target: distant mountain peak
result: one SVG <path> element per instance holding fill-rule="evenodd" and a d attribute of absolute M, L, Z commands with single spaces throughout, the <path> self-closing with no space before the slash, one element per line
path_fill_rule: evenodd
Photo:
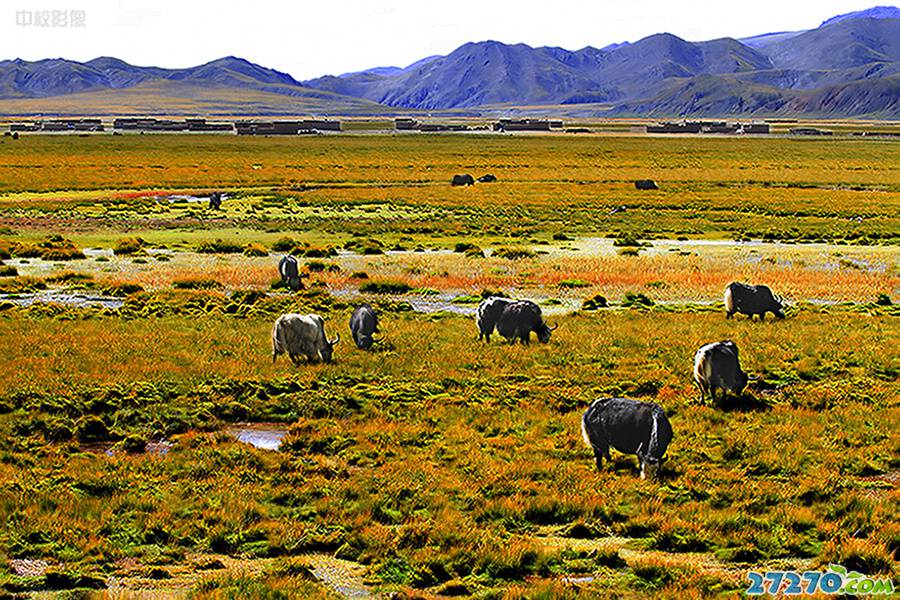
<path fill-rule="evenodd" d="M 900 8 L 891 6 L 878 6 L 867 9 L 835 16 L 822 22 L 820 27 L 824 27 L 833 24 L 850 19 L 871 18 L 877 19 L 896 18 L 900 18 Z"/>

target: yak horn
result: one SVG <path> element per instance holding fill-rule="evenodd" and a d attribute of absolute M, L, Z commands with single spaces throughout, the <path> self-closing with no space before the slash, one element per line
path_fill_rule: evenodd
<path fill-rule="evenodd" d="M 338 334 L 336 338 L 328 343 L 331 344 L 329 345 L 333 346 L 340 342 L 340 334 Z"/>
<path fill-rule="evenodd" d="M 551 327 L 549 325 L 548 328 L 551 332 L 552 331 L 556 330 L 559 326 L 559 324 L 557 324 Z"/>
<path fill-rule="evenodd" d="M 634 453 L 640 458 L 642 454 L 643 442 L 641 442 Z"/>

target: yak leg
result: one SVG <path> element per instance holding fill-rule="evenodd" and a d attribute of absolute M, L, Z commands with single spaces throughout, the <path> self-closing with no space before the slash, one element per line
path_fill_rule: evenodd
<path fill-rule="evenodd" d="M 596 465 L 599 471 L 603 471 L 603 460 L 605 457 L 607 461 L 611 463 L 611 458 L 609 454 L 609 450 L 608 446 L 602 447 L 596 447 L 592 446 L 595 458 Z"/>
<path fill-rule="evenodd" d="M 726 309 L 726 319 L 730 319 L 733 317 L 734 313 L 733 311 L 727 311 Z"/>

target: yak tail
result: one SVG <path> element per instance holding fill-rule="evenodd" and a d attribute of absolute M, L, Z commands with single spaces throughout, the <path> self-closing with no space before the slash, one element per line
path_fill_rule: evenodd
<path fill-rule="evenodd" d="M 586 445 L 593 447 L 588 433 L 587 424 L 587 412 L 582 416 L 581 423 L 581 430 L 583 439 Z"/>
<path fill-rule="evenodd" d="M 279 334 L 282 328 L 280 326 L 280 322 L 276 321 L 272 331 L 272 342 L 273 364 L 278 354 L 284 353 L 284 345 L 283 341 L 279 339 Z"/>
<path fill-rule="evenodd" d="M 693 373 L 695 382 L 702 385 L 703 383 L 708 381 L 709 377 L 709 363 L 710 357 L 709 353 L 701 350 L 695 358 L 694 369 L 694 373 Z"/>
<path fill-rule="evenodd" d="M 584 413 L 581 420 L 581 430 L 583 439 L 586 445 L 590 446 L 592 448 L 596 447 L 591 438 L 591 431 L 589 423 L 589 418 L 593 413 L 597 402 L 595 401 Z"/>
<path fill-rule="evenodd" d="M 724 302 L 725 308 L 727 312 L 731 313 L 735 310 L 733 297 L 731 288 L 730 286 L 726 288 L 724 295 Z"/>
<path fill-rule="evenodd" d="M 655 409 L 653 412 L 653 418 L 651 431 L 647 451 L 647 455 L 654 457 L 656 457 L 658 453 L 658 431 L 659 409 Z"/>

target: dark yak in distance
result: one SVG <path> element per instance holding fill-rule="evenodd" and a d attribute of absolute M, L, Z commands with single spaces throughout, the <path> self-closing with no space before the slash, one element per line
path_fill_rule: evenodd
<path fill-rule="evenodd" d="M 453 176 L 451 183 L 452 186 L 470 186 L 475 183 L 475 179 L 469 174 L 464 174 L 462 175 L 458 174 Z"/>
<path fill-rule="evenodd" d="M 497 177 L 495 175 L 491 174 L 486 174 L 476 179 L 480 183 L 492 183 L 497 181 Z"/>
<path fill-rule="evenodd" d="M 636 180 L 634 183 L 636 190 L 658 190 L 659 188 L 657 184 L 652 180 L 644 179 L 646 180 Z"/>
<path fill-rule="evenodd" d="M 286 255 L 279 261 L 279 272 L 282 281 L 290 290 L 297 291 L 302 288 L 299 271 L 299 265 L 296 257 L 290 255 Z"/>
<path fill-rule="evenodd" d="M 512 302 L 504 307 L 497 324 L 497 329 L 501 336 L 512 342 L 517 338 L 524 344 L 529 344 L 531 331 L 535 332 L 540 343 L 548 343 L 552 333 L 558 326 L 550 327 L 543 321 L 540 307 L 532 301 L 523 300 Z"/>
<path fill-rule="evenodd" d="M 582 436 L 586 444 L 592 448 L 598 469 L 602 469 L 603 458 L 611 463 L 610 446 L 625 454 L 633 454 L 638 457 L 641 470 L 641 478 L 653 477 L 661 464 L 666 460 L 665 454 L 673 435 L 672 429 L 664 410 L 655 403 L 638 401 L 624 398 L 604 398 L 595 400 L 583 415 L 581 423 Z"/>
<path fill-rule="evenodd" d="M 747 315 L 752 319 L 755 316 L 759 316 L 761 320 L 765 320 L 766 312 L 771 312 L 776 318 L 781 319 L 785 318 L 783 301 L 774 296 L 770 289 L 764 285 L 751 285 L 740 282 L 734 282 L 728 285 L 724 293 L 724 301 L 726 312 L 726 318 L 731 318 L 736 312 Z"/>
<path fill-rule="evenodd" d="M 376 311 L 368 304 L 362 304 L 355 309 L 351 316 L 349 324 L 354 341 L 359 349 L 366 350 L 370 349 L 374 342 L 378 340 L 374 337 L 374 333 L 378 332 L 378 321 Z"/>

